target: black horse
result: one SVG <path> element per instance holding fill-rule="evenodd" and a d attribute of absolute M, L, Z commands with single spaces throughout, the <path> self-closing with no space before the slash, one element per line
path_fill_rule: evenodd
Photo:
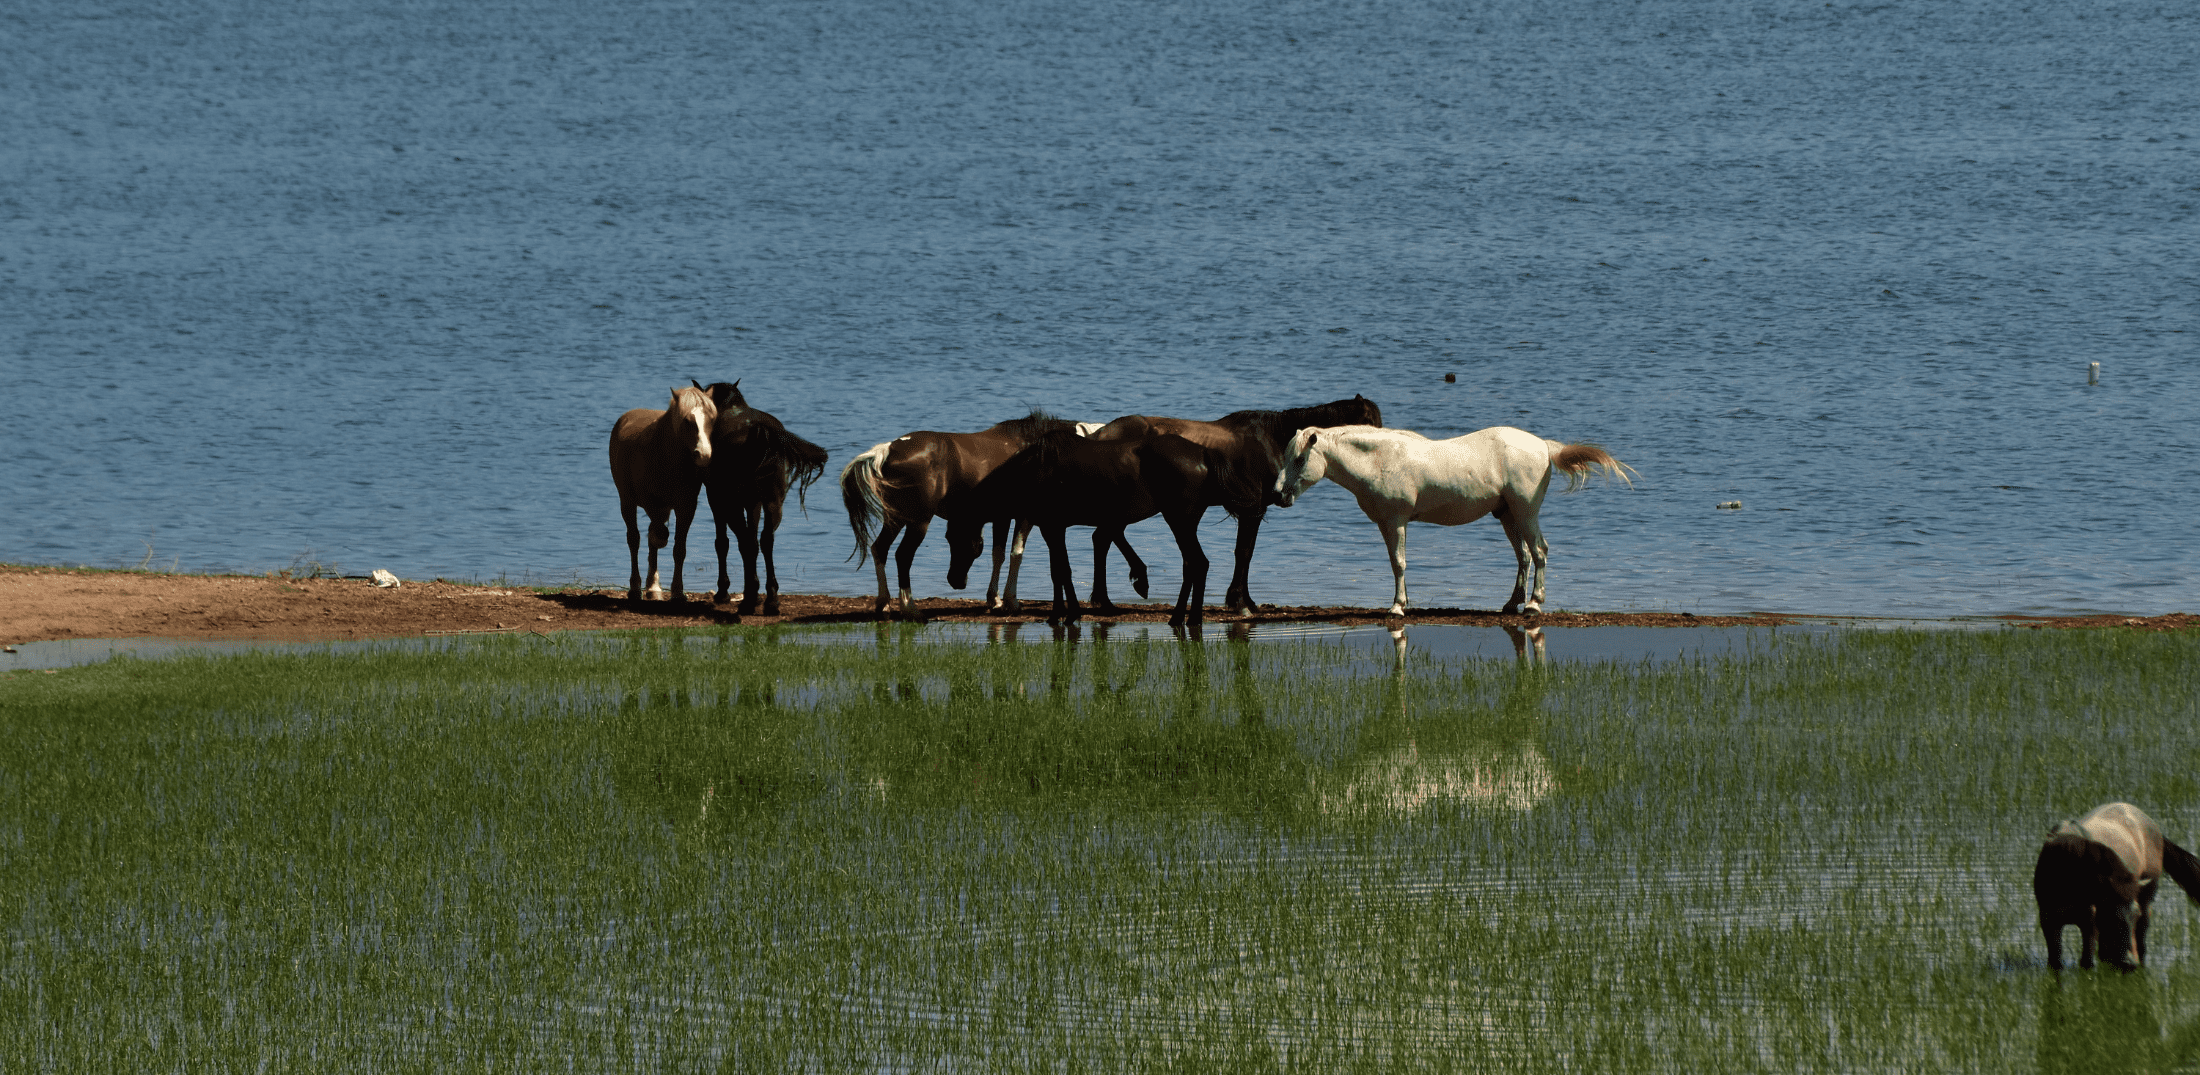
<path fill-rule="evenodd" d="M 2077 925 L 2083 938 L 2079 966 L 2092 968 L 2097 947 L 2103 958 L 2129 972 L 2144 962 L 2151 907 L 2162 875 L 2167 872 L 2196 903 L 2200 903 L 2200 859 L 2165 838 L 2154 821 L 2133 805 L 2116 801 L 2099 807 L 2075 821 L 2064 821 L 2051 830 L 2036 863 L 2033 885 L 2051 969 L 2062 969 L 2061 933 L 2064 925 Z"/>
<path fill-rule="evenodd" d="M 714 602 L 723 603 L 730 599 L 728 526 L 734 527 L 744 563 L 744 595 L 736 613 L 749 614 L 757 611 L 759 588 L 757 558 L 760 551 L 764 561 L 763 615 L 779 614 L 779 590 L 773 556 L 774 535 L 781 521 L 784 497 L 792 486 L 797 492 L 799 505 L 806 502 L 806 489 L 821 476 L 828 456 L 824 449 L 788 431 L 774 415 L 748 406 L 735 383 L 714 383 L 706 388 L 717 408 L 712 458 L 705 474 L 705 486 L 714 520 L 719 571 Z"/>
<path fill-rule="evenodd" d="M 1300 409 L 1236 411 L 1212 422 L 1175 418 L 1132 415 L 1116 419 L 1088 435 L 1095 440 L 1134 439 L 1157 433 L 1175 434 L 1228 456 L 1233 470 L 1260 483 L 1264 496 L 1257 505 L 1235 514 L 1239 522 L 1232 579 L 1225 595 L 1226 607 L 1235 612 L 1256 607 L 1249 593 L 1249 565 L 1266 508 L 1278 504 L 1272 489 L 1282 465 L 1282 452 L 1300 428 L 1382 424 L 1380 408 L 1358 394 L 1352 398 Z M 1109 608 L 1105 587 L 1105 546 L 1096 544 L 1093 605 Z M 1143 573 L 1139 564 L 1133 577 Z"/>
<path fill-rule="evenodd" d="M 1095 526 L 1095 545 L 1122 540 L 1123 528 L 1159 513 L 1167 521 L 1184 560 L 1185 576 L 1170 622 L 1173 626 L 1202 621 L 1208 561 L 1197 539 L 1197 525 L 1208 506 L 1222 506 L 1234 516 L 1259 509 L 1267 490 L 1258 477 L 1239 468 L 1229 454 L 1170 433 L 1094 441 L 1064 430 L 1045 435 L 996 468 L 972 488 L 949 526 L 950 584 L 960 587 L 984 546 L 984 523 L 1017 518 L 1039 527 L 1049 546 L 1054 601 L 1048 622 L 1074 622 L 1081 617 L 1070 572 L 1066 531 L 1069 526 Z"/>

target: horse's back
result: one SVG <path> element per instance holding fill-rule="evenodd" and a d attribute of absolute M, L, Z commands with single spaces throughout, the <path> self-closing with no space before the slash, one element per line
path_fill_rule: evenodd
<path fill-rule="evenodd" d="M 2163 838 L 2160 828 L 2148 815 L 2129 803 L 2114 802 L 2097 807 L 2071 824 L 2086 838 L 2112 850 L 2135 878 L 2142 884 L 2157 878 L 2162 870 Z"/>

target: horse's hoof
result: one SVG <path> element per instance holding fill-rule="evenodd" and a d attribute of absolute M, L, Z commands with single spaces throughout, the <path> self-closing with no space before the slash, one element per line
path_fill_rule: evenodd
<path fill-rule="evenodd" d="M 776 596 L 765 599 L 762 608 L 763 614 L 769 616 L 776 616 L 781 614 L 779 603 Z"/>
<path fill-rule="evenodd" d="M 738 606 L 736 610 L 736 615 L 746 615 L 753 614 L 757 608 L 757 601 L 753 598 L 745 598 Z"/>
<path fill-rule="evenodd" d="M 1124 610 L 1111 602 L 1095 602 L 1086 607 L 1093 615 L 1105 615 L 1110 616 L 1122 614 Z"/>
<path fill-rule="evenodd" d="M 713 594 L 711 600 L 712 604 L 724 604 L 731 600 L 730 591 L 724 590 L 720 590 Z"/>
<path fill-rule="evenodd" d="M 1150 597 L 1149 587 L 1147 580 L 1143 575 L 1132 580 L 1132 584 L 1135 592 L 1142 598 L 1146 598 Z"/>

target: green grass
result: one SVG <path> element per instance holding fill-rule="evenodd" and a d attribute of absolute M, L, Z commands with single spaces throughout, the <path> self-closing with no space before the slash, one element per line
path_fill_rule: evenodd
<path fill-rule="evenodd" d="M 1741 659 L 1655 665 L 1370 660 L 1365 652 L 1316 643 L 934 644 L 914 628 L 881 626 L 869 647 L 790 630 L 482 639 L 431 651 L 127 661 L 0 681 L 0 1071 L 806 1070 L 2167 1071 L 2200 1055 L 2200 909 L 2166 891 L 2143 973 L 2046 972 L 2027 890 L 2031 859 L 2048 824 L 2117 797 L 2141 804 L 2183 843 L 2200 843 L 2200 635 L 2126 632 L 1861 633 L 1778 645 Z"/>

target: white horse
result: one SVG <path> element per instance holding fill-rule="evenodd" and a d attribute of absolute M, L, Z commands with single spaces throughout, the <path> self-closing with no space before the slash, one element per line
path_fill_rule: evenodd
<path fill-rule="evenodd" d="M 1540 613 L 1545 597 L 1547 545 L 1536 519 L 1554 470 L 1567 472 L 1570 490 L 1579 487 L 1595 468 L 1629 483 L 1632 470 L 1598 446 L 1545 440 L 1513 427 L 1493 427 L 1440 442 L 1411 431 L 1370 426 L 1301 429 L 1292 439 L 1274 491 L 1284 507 L 1326 476 L 1351 491 L 1368 517 L 1383 531 L 1395 577 L 1395 598 L 1388 614 L 1403 617 L 1407 603 L 1405 545 L 1407 522 L 1418 521 L 1456 527 L 1492 513 L 1498 518 L 1519 561 L 1517 582 L 1504 612 Z"/>

